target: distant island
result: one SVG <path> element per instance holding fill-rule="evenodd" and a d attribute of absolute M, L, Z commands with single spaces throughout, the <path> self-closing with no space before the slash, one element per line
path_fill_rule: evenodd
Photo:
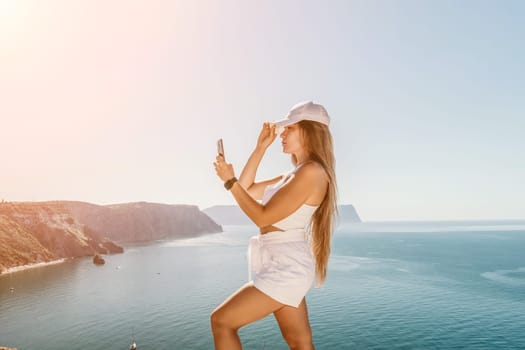
<path fill-rule="evenodd" d="M 194 237 L 202 234 L 222 232 L 222 227 L 193 205 L 172 205 L 142 202 L 107 205 L 98 205 L 84 202 L 68 201 L 53 201 L 49 202 L 0 202 L 0 273 L 20 266 L 35 265 L 71 258 L 123 252 L 123 248 L 116 243 L 133 242 Z"/>
<path fill-rule="evenodd" d="M 201 210 L 219 224 L 224 225 L 253 225 L 253 223 L 241 209 L 236 205 L 217 205 Z M 339 215 L 339 223 L 362 222 L 353 205 L 338 205 Z"/>
<path fill-rule="evenodd" d="M 344 223 L 358 223 L 362 222 L 362 221 L 356 210 L 354 206 L 352 205 L 346 204 L 348 205 L 340 205 L 338 206 L 339 216 L 339 222 Z"/>

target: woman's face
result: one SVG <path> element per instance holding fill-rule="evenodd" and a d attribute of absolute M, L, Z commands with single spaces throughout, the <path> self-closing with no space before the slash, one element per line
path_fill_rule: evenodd
<path fill-rule="evenodd" d="M 280 136 L 282 140 L 283 152 L 286 153 L 297 153 L 302 152 L 303 148 L 304 148 L 303 143 L 303 135 L 300 128 L 298 124 L 291 124 L 293 125 L 286 126 Z"/>

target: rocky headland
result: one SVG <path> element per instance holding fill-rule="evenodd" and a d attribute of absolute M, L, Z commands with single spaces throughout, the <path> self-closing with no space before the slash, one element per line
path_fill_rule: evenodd
<path fill-rule="evenodd" d="M 52 201 L 50 202 L 8 202 L 0 203 L 0 272 L 14 271 L 21 266 L 39 266 L 45 263 L 67 258 L 90 256 L 123 252 L 123 248 L 115 243 L 133 242 L 194 237 L 202 234 L 222 232 L 222 227 L 193 205 L 173 205 L 142 202 L 107 205 L 98 205 L 84 202 L 70 201 Z"/>
<path fill-rule="evenodd" d="M 195 205 L 174 205 L 144 202 L 106 205 L 103 206 L 84 202 L 71 202 L 61 202 L 70 212 L 80 222 L 102 233 L 106 237 L 117 242 L 136 242 L 169 239 L 174 239 L 195 237 L 204 234 L 222 232 L 222 227 L 204 213 Z"/>
<path fill-rule="evenodd" d="M 342 223 L 358 223 L 362 222 L 362 221 L 355 208 L 353 205 L 347 204 L 349 205 L 340 205 L 338 206 L 339 216 L 339 221 Z"/>
<path fill-rule="evenodd" d="M 123 252 L 122 248 L 95 230 L 81 223 L 59 202 L 9 202 L 0 204 L 0 273 L 10 268 L 25 265 L 31 265 L 53 261 L 60 259 L 87 256 L 91 256 L 97 253 L 106 254 Z"/>

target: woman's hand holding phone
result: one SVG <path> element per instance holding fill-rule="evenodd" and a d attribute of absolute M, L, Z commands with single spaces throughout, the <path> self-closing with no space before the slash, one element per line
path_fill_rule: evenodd
<path fill-rule="evenodd" d="M 234 177 L 234 172 L 232 164 L 226 163 L 224 156 L 224 148 L 222 138 L 217 141 L 217 151 L 218 155 L 216 157 L 216 162 L 214 162 L 215 169 L 217 174 L 221 179 L 222 181 L 226 181 Z"/>

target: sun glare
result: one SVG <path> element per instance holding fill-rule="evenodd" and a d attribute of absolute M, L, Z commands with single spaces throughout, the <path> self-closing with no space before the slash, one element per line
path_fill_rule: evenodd
<path fill-rule="evenodd" d="M 21 39 L 21 35 L 24 31 L 25 21 L 27 20 L 25 10 L 27 6 L 26 1 L 14 0 L 0 0 L 0 51 L 4 53 L 10 49 L 18 46 Z"/>
<path fill-rule="evenodd" d="M 8 27 L 17 21 L 18 17 L 19 17 L 20 11 L 21 2 L 16 0 L 0 0 L 0 28 Z"/>
<path fill-rule="evenodd" d="M 17 2 L 16 0 L 0 0 L 0 14 L 2 18 L 6 18 L 10 17 L 16 12 Z"/>

